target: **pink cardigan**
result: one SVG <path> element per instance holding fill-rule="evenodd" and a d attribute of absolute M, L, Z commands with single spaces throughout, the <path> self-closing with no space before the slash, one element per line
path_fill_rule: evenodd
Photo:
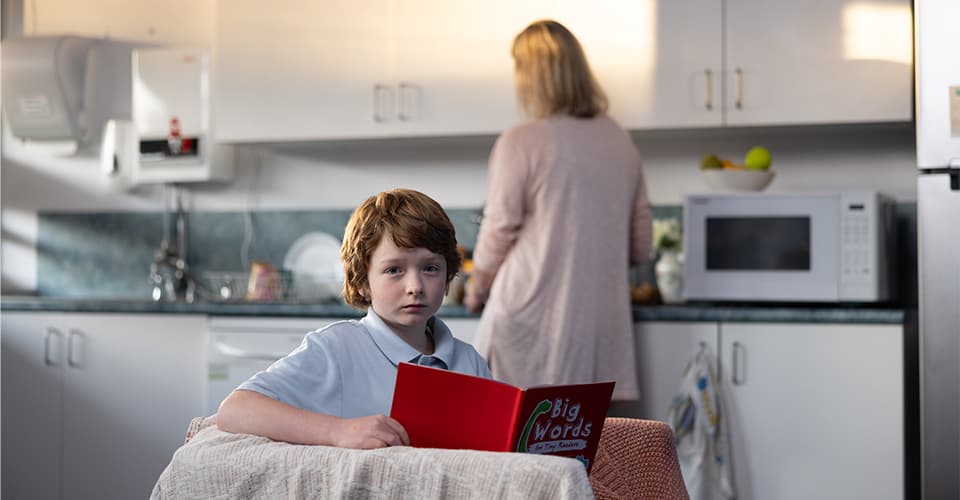
<path fill-rule="evenodd" d="M 488 196 L 474 254 L 474 269 L 495 274 L 476 338 L 479 352 L 488 360 L 495 378 L 518 386 L 616 380 L 614 399 L 637 399 L 638 393 L 628 275 L 628 265 L 647 261 L 651 249 L 652 223 L 640 157 L 627 133 L 609 117 L 578 119 L 566 116 L 530 121 L 506 131 L 497 141 L 490 156 Z"/>

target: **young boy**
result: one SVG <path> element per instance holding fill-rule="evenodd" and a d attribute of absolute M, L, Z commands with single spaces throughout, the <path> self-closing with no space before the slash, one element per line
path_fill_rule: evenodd
<path fill-rule="evenodd" d="M 406 361 L 490 378 L 488 365 L 472 346 L 454 338 L 445 324 L 435 317 L 449 283 L 459 270 L 460 260 L 453 225 L 437 202 L 416 190 L 396 189 L 368 198 L 353 213 L 346 228 L 340 256 L 345 270 L 344 300 L 349 304 L 368 313 L 360 320 L 341 321 L 308 334 L 297 349 L 239 386 L 221 404 L 216 418 L 219 428 L 229 432 L 253 434 L 291 443 L 363 448 L 410 445 L 405 429 L 389 416 L 398 363 Z"/>

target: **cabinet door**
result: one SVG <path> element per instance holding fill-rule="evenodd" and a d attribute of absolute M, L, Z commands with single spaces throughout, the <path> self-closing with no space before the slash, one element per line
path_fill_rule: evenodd
<path fill-rule="evenodd" d="M 435 0 L 394 1 L 392 22 L 391 71 L 398 94 L 397 118 L 402 125 L 396 128 L 397 135 L 426 135 L 489 134 L 498 133 L 519 121 L 521 114 L 515 97 L 514 66 L 511 49 L 514 37 L 529 23 L 549 15 L 547 0 L 516 2 L 501 0 L 483 2 Z"/>
<path fill-rule="evenodd" d="M 24 35 L 75 35 L 139 41 L 162 42 L 184 46 L 209 47 L 212 40 L 212 30 L 216 13 L 216 0 L 166 0 L 162 2 L 152 2 L 121 0 L 32 0 L 21 3 L 25 6 L 23 23 Z"/>
<path fill-rule="evenodd" d="M 257 0 L 232 0 L 219 6 L 214 76 L 214 132 L 218 141 L 273 141 L 383 136 L 389 134 L 389 122 L 393 121 L 395 91 L 387 80 L 389 29 L 389 6 L 387 0 L 356 2 L 348 0 L 278 0 L 267 5 Z"/>
<path fill-rule="evenodd" d="M 707 348 L 717 357 L 717 323 L 649 322 L 635 323 L 637 359 L 641 404 L 639 418 L 665 421 L 673 396 L 678 392 L 685 368 L 701 348 Z M 718 367 L 714 366 L 715 374 Z"/>
<path fill-rule="evenodd" d="M 570 0 L 557 0 L 554 15 L 574 33 L 581 42 L 599 81 L 610 99 L 610 113 L 626 128 L 635 129 L 719 126 L 722 120 L 721 104 L 722 28 L 721 2 L 714 0 L 695 0 L 679 2 L 664 0 L 642 0 L 627 2 L 619 0 L 603 0 L 587 3 Z"/>
<path fill-rule="evenodd" d="M 146 498 L 175 450 L 182 444 L 190 418 L 203 415 L 205 399 L 205 316 L 155 314 L 117 315 L 103 314 L 70 314 L 65 316 L 67 343 L 67 361 L 64 402 L 64 491 L 77 498 Z"/>
<path fill-rule="evenodd" d="M 909 121 L 912 117 L 912 24 L 911 3 L 907 0 L 881 0 L 866 2 L 847 0 L 820 0 L 813 2 L 726 0 L 726 123 L 731 125 L 796 124 L 846 122 Z"/>
<path fill-rule="evenodd" d="M 2 386 L 2 458 L 2 498 L 37 498 L 52 499 L 61 497 L 61 481 L 63 466 L 61 459 L 62 427 L 63 418 L 62 407 L 65 332 L 58 325 L 59 313 L 2 312 L 0 363 Z"/>
<path fill-rule="evenodd" d="M 841 499 L 858 498 L 885 499 L 902 498 L 904 492 L 903 393 L 903 328 L 896 325 L 749 324 L 722 323 L 720 329 L 723 371 L 722 378 L 733 453 L 732 459 L 739 499 Z"/>

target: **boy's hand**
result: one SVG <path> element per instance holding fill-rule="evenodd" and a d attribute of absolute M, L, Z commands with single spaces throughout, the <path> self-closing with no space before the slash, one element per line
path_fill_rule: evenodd
<path fill-rule="evenodd" d="M 361 449 L 372 449 L 393 446 L 409 446 L 409 438 L 403 426 L 393 418 L 383 415 L 372 415 L 368 416 L 346 419 L 341 419 L 334 435 L 334 446 Z"/>

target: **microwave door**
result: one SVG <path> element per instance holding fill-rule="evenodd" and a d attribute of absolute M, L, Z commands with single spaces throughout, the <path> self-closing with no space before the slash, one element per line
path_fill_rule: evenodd
<path fill-rule="evenodd" d="M 795 216 L 783 216 L 781 217 L 711 217 L 706 220 L 707 241 L 706 256 L 706 268 L 708 272 L 726 271 L 743 272 L 782 272 L 791 271 L 810 272 L 812 266 L 811 245 L 811 222 L 809 217 Z"/>
<path fill-rule="evenodd" d="M 840 267 L 837 253 L 840 230 L 837 214 L 839 207 L 835 197 L 782 198 L 777 200 L 716 197 L 703 204 L 689 203 L 685 212 L 687 239 L 685 265 L 685 298 L 692 300 L 779 301 L 836 301 L 839 297 L 838 274 Z"/>

